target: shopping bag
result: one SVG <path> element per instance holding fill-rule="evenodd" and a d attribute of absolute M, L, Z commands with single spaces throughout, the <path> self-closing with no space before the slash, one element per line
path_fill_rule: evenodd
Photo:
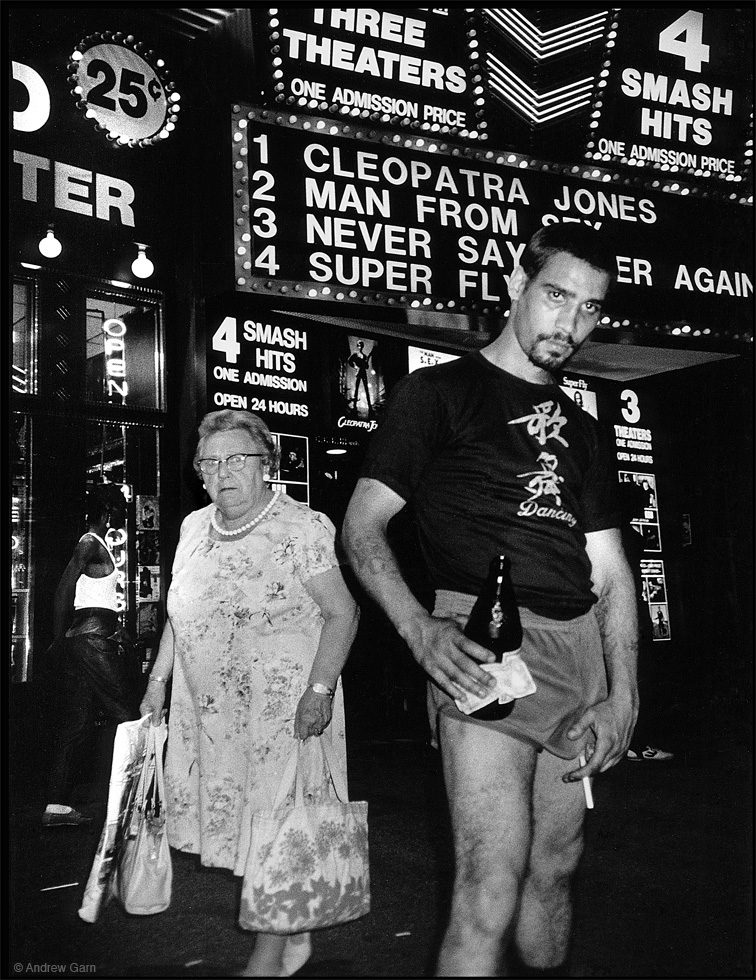
<path fill-rule="evenodd" d="M 172 867 L 167 835 L 163 761 L 163 752 L 167 728 L 163 723 L 158 727 L 151 725 L 149 730 L 146 756 L 131 817 L 124 829 L 123 839 L 112 884 L 113 892 L 128 913 L 135 915 L 150 915 L 164 911 L 170 905 L 172 885 Z"/>
<path fill-rule="evenodd" d="M 324 769 L 329 775 L 326 797 L 315 802 L 304 795 L 303 753 L 311 750 L 300 742 L 287 762 L 271 812 L 253 814 L 250 844 L 243 881 L 239 924 L 244 929 L 285 934 L 302 932 L 346 922 L 370 912 L 370 886 L 368 852 L 367 801 L 348 802 L 345 782 L 336 777 L 324 739 L 318 738 L 314 750 L 323 754 Z M 284 805 L 294 788 L 294 805 Z"/>
<path fill-rule="evenodd" d="M 82 920 L 92 923 L 96 922 L 102 908 L 112 896 L 111 886 L 124 838 L 124 831 L 131 821 L 144 768 L 151 726 L 151 717 L 147 715 L 141 719 L 119 724 L 116 729 L 113 747 L 110 779 L 108 792 L 106 818 L 78 913 Z"/>

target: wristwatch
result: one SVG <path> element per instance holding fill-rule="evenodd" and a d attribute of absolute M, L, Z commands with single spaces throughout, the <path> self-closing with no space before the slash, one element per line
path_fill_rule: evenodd
<path fill-rule="evenodd" d="M 326 696 L 333 700 L 335 691 L 323 684 L 317 683 L 311 683 L 307 685 L 313 692 L 319 695 Z"/>

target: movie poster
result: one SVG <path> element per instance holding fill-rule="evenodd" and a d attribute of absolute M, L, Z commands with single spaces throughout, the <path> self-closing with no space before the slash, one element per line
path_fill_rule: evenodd
<path fill-rule="evenodd" d="M 671 639 L 669 612 L 664 565 L 663 561 L 655 559 L 641 559 L 642 589 L 642 598 L 648 609 L 652 627 L 652 633 L 654 641 Z"/>
<path fill-rule="evenodd" d="M 340 412 L 353 419 L 364 420 L 373 419 L 385 403 L 386 393 L 379 340 L 360 336 L 346 335 L 341 343 L 338 357 L 337 376 Z"/>
<path fill-rule="evenodd" d="M 160 550 L 159 535 L 157 531 L 147 530 L 137 531 L 136 539 L 137 543 L 137 560 L 140 565 L 158 566 L 160 562 Z"/>
<path fill-rule="evenodd" d="M 145 602 L 140 603 L 137 613 L 137 633 L 140 639 L 150 638 L 154 638 L 158 631 L 159 626 L 158 615 L 158 606 L 156 602 Z"/>
<path fill-rule="evenodd" d="M 137 596 L 138 602 L 154 602 L 160 599 L 160 571 L 159 566 L 145 566 L 138 567 Z"/>
<path fill-rule="evenodd" d="M 152 495 L 137 495 L 136 500 L 136 526 L 138 530 L 154 530 L 159 529 L 159 513 L 157 497 Z"/>
<path fill-rule="evenodd" d="M 596 393 L 588 388 L 585 380 L 565 379 L 563 383 L 560 387 L 561 391 L 571 398 L 577 406 L 581 408 L 596 419 L 598 419 L 598 410 Z"/>
<path fill-rule="evenodd" d="M 278 468 L 269 472 L 269 483 L 273 490 L 279 489 L 294 499 L 309 505 L 309 442 L 308 437 L 291 434 L 273 432 L 272 436 L 280 451 L 280 458 Z"/>
<path fill-rule="evenodd" d="M 662 550 L 656 483 L 656 477 L 652 474 L 620 470 L 618 474 L 620 483 L 627 484 L 632 488 L 634 504 L 631 522 L 636 531 L 643 537 L 643 549 L 647 552 L 658 552 Z"/>
<path fill-rule="evenodd" d="M 408 368 L 408 373 L 411 373 L 421 368 L 449 362 L 458 359 L 460 355 L 409 345 L 407 350 Z"/>

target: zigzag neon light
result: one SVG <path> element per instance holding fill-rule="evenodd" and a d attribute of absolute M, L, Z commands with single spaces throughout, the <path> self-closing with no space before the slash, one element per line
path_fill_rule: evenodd
<path fill-rule="evenodd" d="M 488 59 L 488 66 L 491 71 L 499 75 L 504 84 L 500 87 L 507 89 L 507 82 L 515 89 L 519 89 L 527 99 L 527 103 L 534 108 L 547 105 L 558 100 L 560 95 L 564 95 L 566 100 L 591 89 L 595 76 L 588 76 L 552 90 L 546 93 L 538 93 L 524 82 L 521 78 L 497 57 L 489 54 Z"/>
<path fill-rule="evenodd" d="M 516 8 L 506 9 L 495 8 L 484 12 L 489 18 L 497 21 L 507 27 L 511 22 L 521 30 L 524 36 L 528 36 L 534 41 L 545 47 L 551 46 L 562 38 L 581 30 L 585 33 L 592 31 L 606 19 L 609 11 L 603 10 L 563 25 L 548 30 L 542 31 L 538 28 Z"/>
<path fill-rule="evenodd" d="M 512 105 L 534 123 L 541 124 L 577 110 L 589 104 L 593 85 L 594 77 L 590 76 L 543 94 L 537 93 L 497 58 L 489 53 L 487 63 L 490 75 L 490 86 L 493 92 Z"/>
<path fill-rule="evenodd" d="M 602 37 L 608 12 L 605 10 L 562 27 L 543 32 L 538 29 L 526 18 L 516 10 L 502 11 L 494 9 L 484 11 L 488 18 L 499 28 L 510 35 L 517 41 L 538 61 L 546 60 L 578 47 L 585 46 Z"/>

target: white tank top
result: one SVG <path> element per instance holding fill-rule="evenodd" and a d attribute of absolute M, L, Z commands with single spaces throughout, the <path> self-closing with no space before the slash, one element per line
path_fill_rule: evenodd
<path fill-rule="evenodd" d="M 118 611 L 118 599 L 116 589 L 118 574 L 113 553 L 106 541 L 94 532 L 86 532 L 101 543 L 108 553 L 114 567 L 112 572 L 106 576 L 97 578 L 82 574 L 77 581 L 74 602 L 74 610 L 93 607 L 109 609 L 114 611 Z M 83 535 L 81 539 L 88 535 Z"/>

